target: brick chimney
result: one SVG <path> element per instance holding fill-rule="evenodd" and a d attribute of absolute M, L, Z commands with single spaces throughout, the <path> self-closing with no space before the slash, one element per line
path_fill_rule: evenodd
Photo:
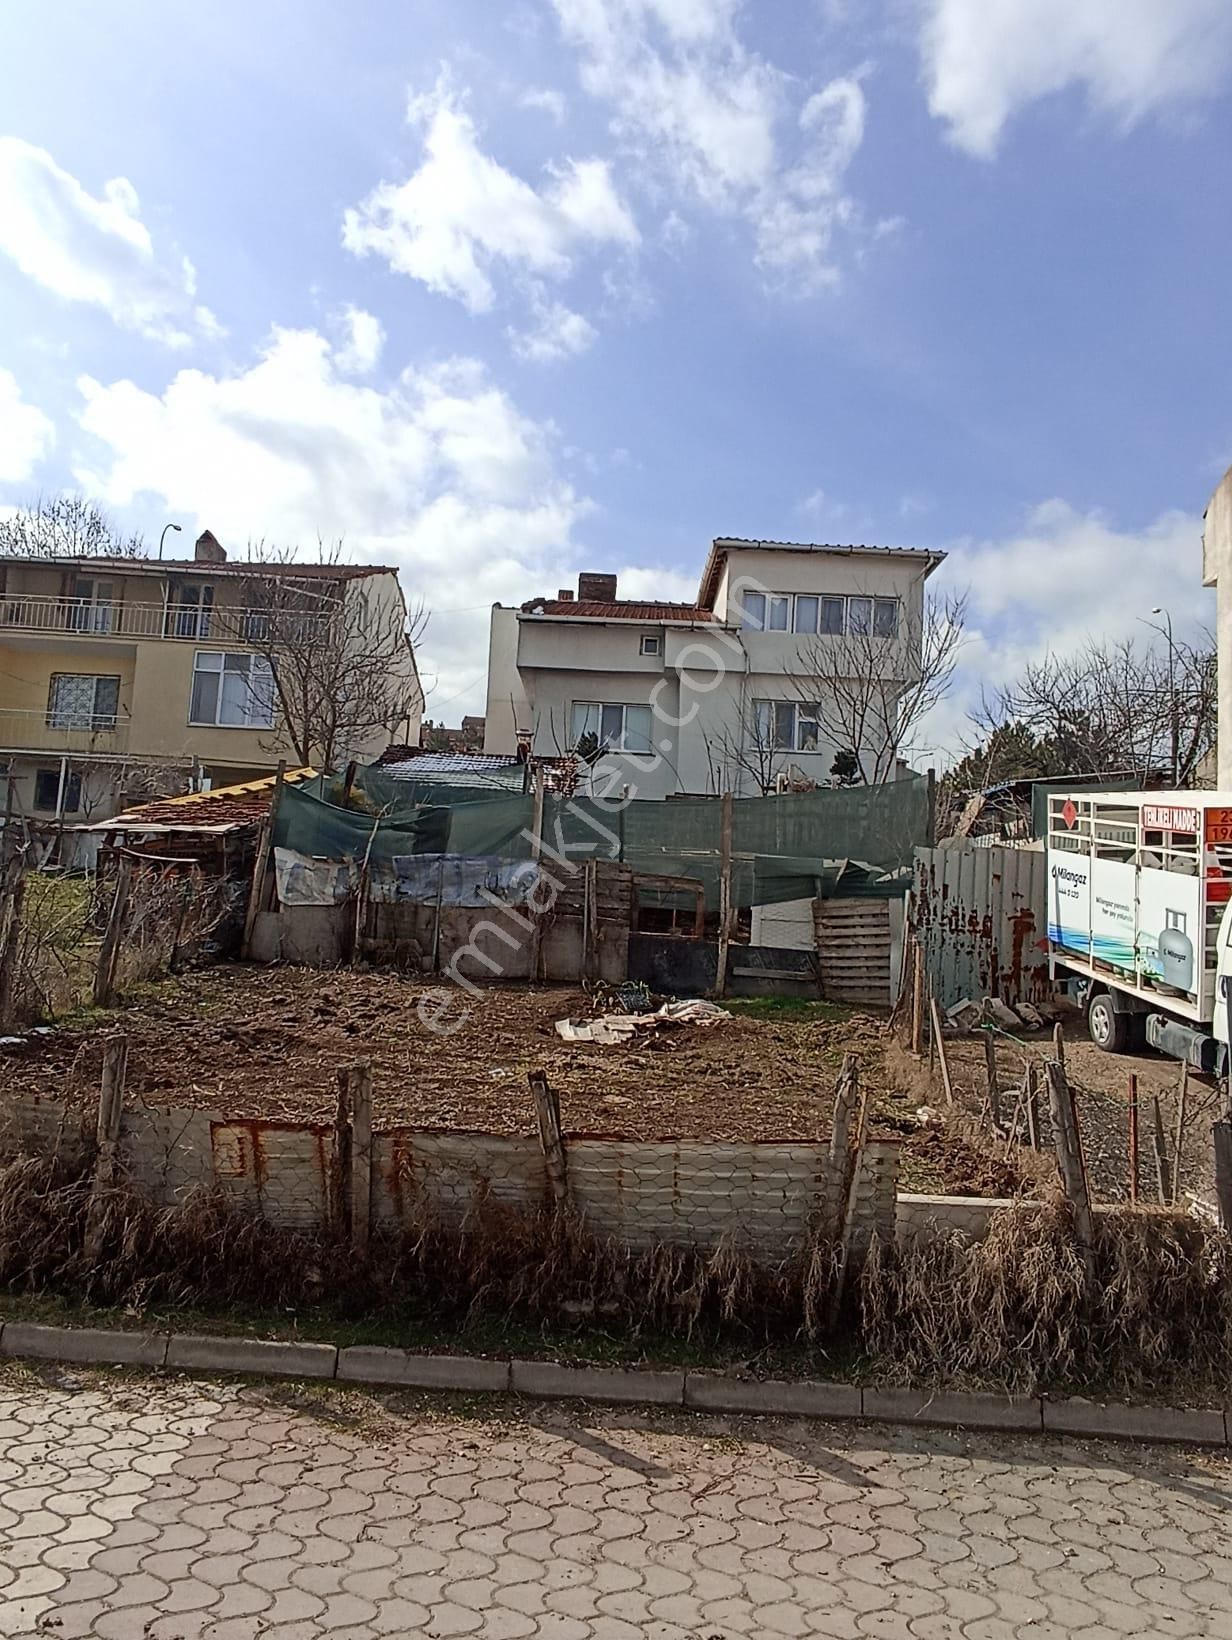
<path fill-rule="evenodd" d="M 207 528 L 195 541 L 194 558 L 196 562 L 220 564 L 227 562 L 227 555 L 225 550 L 212 533 Z"/>
<path fill-rule="evenodd" d="M 578 599 L 587 601 L 611 602 L 617 599 L 617 576 L 613 574 L 593 572 L 580 572 L 578 580 Z"/>
<path fill-rule="evenodd" d="M 558 601 L 565 602 L 573 601 L 574 597 L 573 590 L 566 588 L 562 588 L 558 590 Z"/>

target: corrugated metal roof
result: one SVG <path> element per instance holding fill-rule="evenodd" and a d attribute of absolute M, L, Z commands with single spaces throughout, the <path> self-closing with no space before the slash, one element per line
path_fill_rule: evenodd
<path fill-rule="evenodd" d="M 702 575 L 698 598 L 699 605 L 710 608 L 716 594 L 723 560 L 729 550 L 752 550 L 860 556 L 914 560 L 927 563 L 927 575 L 944 561 L 947 553 L 931 549 L 855 544 L 809 543 L 729 537 L 714 539 Z"/>
<path fill-rule="evenodd" d="M 165 572 L 188 573 L 207 579 L 217 575 L 277 578 L 290 581 L 316 579 L 335 580 L 364 578 L 373 575 L 398 573 L 394 567 L 375 565 L 248 561 L 215 562 L 192 559 L 156 559 L 115 555 L 32 558 L 0 554 L 0 561 L 15 562 L 42 568 L 68 568 L 79 571 L 92 568 L 104 568 L 117 572 L 161 574 Z"/>
<path fill-rule="evenodd" d="M 467 753 L 425 753 L 420 756 L 381 766 L 380 773 L 396 780 L 411 782 L 435 782 L 465 786 L 505 785 L 513 789 L 521 789 L 523 764 L 515 757 L 493 754 Z"/>

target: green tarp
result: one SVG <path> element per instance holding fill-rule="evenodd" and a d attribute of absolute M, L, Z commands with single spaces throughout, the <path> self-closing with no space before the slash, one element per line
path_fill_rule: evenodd
<path fill-rule="evenodd" d="M 885 784 L 733 801 L 733 901 L 740 906 L 776 903 L 828 893 L 881 894 L 898 891 L 911 870 L 915 845 L 929 842 L 928 783 L 919 776 Z M 356 776 L 351 809 L 325 800 L 341 792 L 335 779 L 284 789 L 275 832 L 277 845 L 320 858 L 370 857 L 384 862 L 398 855 L 436 853 L 516 859 L 530 858 L 534 797 L 467 794 L 469 801 L 416 801 L 418 790 L 369 768 Z M 704 883 L 709 907 L 718 904 L 721 806 L 714 798 L 621 802 L 547 796 L 544 807 L 543 858 L 546 868 L 561 871 L 591 855 L 623 861 L 639 872 L 696 877 Z"/>

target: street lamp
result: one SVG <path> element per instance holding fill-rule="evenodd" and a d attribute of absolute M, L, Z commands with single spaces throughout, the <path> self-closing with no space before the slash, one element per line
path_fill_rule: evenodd
<path fill-rule="evenodd" d="M 181 525 L 174 523 L 169 523 L 164 526 L 160 535 L 158 554 L 158 559 L 162 561 L 165 538 L 167 531 L 172 530 L 178 533 L 181 531 Z"/>
<path fill-rule="evenodd" d="M 1166 637 L 1168 648 L 1168 677 L 1171 766 L 1171 785 L 1173 790 L 1177 789 L 1179 782 L 1179 714 L 1175 683 L 1175 652 L 1172 619 L 1169 611 L 1160 605 L 1151 610 L 1152 615 L 1163 616 L 1166 624 Z"/>

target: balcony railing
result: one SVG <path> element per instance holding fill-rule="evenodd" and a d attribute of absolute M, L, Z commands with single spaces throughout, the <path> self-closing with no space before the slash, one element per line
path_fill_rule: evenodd
<path fill-rule="evenodd" d="M 174 604 L 127 602 L 96 602 L 69 597 L 0 593 L 0 639 L 7 632 L 37 633 L 95 639 L 167 639 L 199 642 L 212 641 L 251 645 L 268 642 L 272 616 L 265 610 L 249 608 L 207 607 Z M 285 642 L 311 641 L 322 632 L 327 616 L 310 613 L 290 615 L 280 610 L 275 618 L 280 636 Z"/>
<path fill-rule="evenodd" d="M 129 714 L 93 715 L 81 713 L 2 709 L 0 713 L 0 749 L 100 755 L 126 752 L 129 738 Z"/>

